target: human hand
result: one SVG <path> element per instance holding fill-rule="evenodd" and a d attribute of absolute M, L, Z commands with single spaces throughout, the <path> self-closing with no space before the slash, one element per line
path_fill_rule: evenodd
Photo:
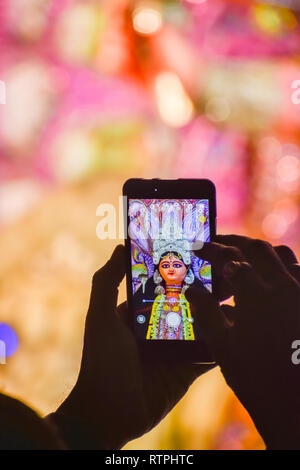
<path fill-rule="evenodd" d="M 51 417 L 59 427 L 70 446 L 74 448 L 97 448 L 114 449 L 121 448 L 128 441 L 138 437 L 150 430 L 163 419 L 182 397 L 196 378 L 213 366 L 188 363 L 146 363 L 141 359 L 133 333 L 125 323 L 128 316 L 126 302 L 117 308 L 118 287 L 125 274 L 125 248 L 120 245 L 115 250 L 110 260 L 94 275 L 89 308 L 86 321 L 83 353 L 81 367 L 77 383 L 69 396 L 57 411 Z"/>
<path fill-rule="evenodd" d="M 196 254 L 201 258 L 210 261 L 231 291 L 235 301 L 235 307 L 224 305 L 220 307 L 217 301 L 210 295 L 204 295 L 193 289 L 187 291 L 186 296 L 198 313 L 200 327 L 215 359 L 220 366 L 226 381 L 249 412 L 263 438 L 268 448 L 300 448 L 300 367 L 293 364 L 291 358 L 293 352 L 292 341 L 300 339 L 300 268 L 292 251 L 286 247 L 273 247 L 265 242 L 239 236 L 219 236 L 216 243 L 207 244 Z"/>

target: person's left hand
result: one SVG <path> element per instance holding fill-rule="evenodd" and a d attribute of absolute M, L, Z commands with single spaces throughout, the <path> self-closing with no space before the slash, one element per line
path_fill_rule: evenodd
<path fill-rule="evenodd" d="M 52 417 L 62 432 L 69 445 L 74 448 L 93 448 L 118 449 L 125 445 L 128 441 L 138 437 L 149 431 L 164 418 L 183 396 L 196 378 L 214 366 L 210 365 L 198 365 L 190 363 L 145 363 L 141 359 L 133 333 L 126 324 L 127 311 L 126 302 L 117 308 L 118 287 L 125 274 L 125 247 L 118 245 L 110 260 L 94 275 L 89 308 L 86 321 L 83 353 L 81 367 L 77 383 L 69 396 Z"/>

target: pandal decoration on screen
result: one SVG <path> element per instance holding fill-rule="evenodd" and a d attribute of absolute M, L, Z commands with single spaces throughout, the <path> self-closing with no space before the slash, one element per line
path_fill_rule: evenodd
<path fill-rule="evenodd" d="M 197 240 L 207 241 L 209 238 L 209 225 L 208 204 L 208 200 L 139 200 L 130 201 L 129 209 L 132 259 L 133 286 L 133 291 L 136 292 L 140 285 L 145 285 L 146 281 L 154 274 L 154 266 L 158 261 L 157 257 L 167 245 L 172 223 L 175 231 L 173 239 L 170 243 L 174 244 L 174 251 L 182 251 L 190 256 L 191 268 L 193 275 L 201 281 L 211 291 L 211 275 L 209 263 L 199 259 L 190 251 L 190 247 L 193 242 Z M 188 250 L 186 243 L 184 246 L 183 233 L 187 243 L 190 245 Z M 201 222 L 196 227 L 196 221 Z M 151 205 L 151 212 L 149 209 Z"/>
<path fill-rule="evenodd" d="M 144 294 L 147 280 L 152 276 L 156 287 L 154 292 L 156 297 L 152 307 L 147 333 L 147 339 L 175 339 L 194 340 L 193 320 L 188 302 L 185 297 L 185 290 L 198 278 L 211 291 L 210 266 L 195 256 L 192 251 L 192 242 L 209 240 L 208 200 L 135 200 L 129 202 L 129 214 L 130 218 L 129 233 L 131 238 L 132 256 L 133 288 L 134 292 L 141 286 Z M 183 282 L 162 286 L 163 279 L 157 267 L 162 259 L 171 262 L 182 261 L 187 269 Z"/>

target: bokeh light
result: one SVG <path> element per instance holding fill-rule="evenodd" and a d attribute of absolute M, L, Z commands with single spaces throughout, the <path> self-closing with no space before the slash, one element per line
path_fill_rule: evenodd
<path fill-rule="evenodd" d="M 212 98 L 207 101 L 205 108 L 205 113 L 208 118 L 209 119 L 215 122 L 219 122 L 226 121 L 228 118 L 230 114 L 231 110 L 230 105 L 226 99 L 221 97 L 215 97 L 217 98 Z"/>
<path fill-rule="evenodd" d="M 145 5 L 146 6 L 141 6 L 135 9 L 133 13 L 133 25 L 135 30 L 139 33 L 145 35 L 150 35 L 158 32 L 163 24 L 162 16 L 159 10 L 158 10 L 153 7 Z"/>
<path fill-rule="evenodd" d="M 14 329 L 9 325 L 4 323 L 0 323 L 0 340 L 4 342 L 5 346 L 5 356 L 8 357 L 12 356 L 16 351 L 18 349 L 19 343 L 18 337 Z"/>
<path fill-rule="evenodd" d="M 269 239 L 274 240 L 280 239 L 286 232 L 288 224 L 282 215 L 277 213 L 272 213 L 267 215 L 263 221 L 263 227 L 262 225 L 264 235 Z"/>
<path fill-rule="evenodd" d="M 155 83 L 155 88 L 159 112 L 163 120 L 170 125 L 176 127 L 180 127 L 185 125 L 191 120 L 193 113 L 193 106 L 192 102 L 186 93 L 178 76 L 174 73 L 165 71 L 160 73 L 157 77 Z"/>
<path fill-rule="evenodd" d="M 300 175 L 300 163 L 299 158 L 296 157 L 291 155 L 288 155 L 280 159 L 277 165 L 277 173 L 279 178 L 283 181 L 288 183 L 289 182 L 293 182 L 299 179 Z"/>
<path fill-rule="evenodd" d="M 265 32 L 269 34 L 274 35 L 281 33 L 283 25 L 282 22 L 282 18 L 279 9 L 270 5 L 257 4 L 254 8 L 254 13 L 256 21 L 259 27 Z"/>

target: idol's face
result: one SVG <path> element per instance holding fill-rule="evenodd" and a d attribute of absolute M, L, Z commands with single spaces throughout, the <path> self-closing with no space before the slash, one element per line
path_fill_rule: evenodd
<path fill-rule="evenodd" d="M 183 283 L 187 273 L 187 269 L 183 262 L 177 257 L 172 255 L 171 256 L 167 255 L 160 262 L 159 267 L 159 271 L 161 276 L 164 280 L 167 285 L 170 284 L 178 285 Z"/>

